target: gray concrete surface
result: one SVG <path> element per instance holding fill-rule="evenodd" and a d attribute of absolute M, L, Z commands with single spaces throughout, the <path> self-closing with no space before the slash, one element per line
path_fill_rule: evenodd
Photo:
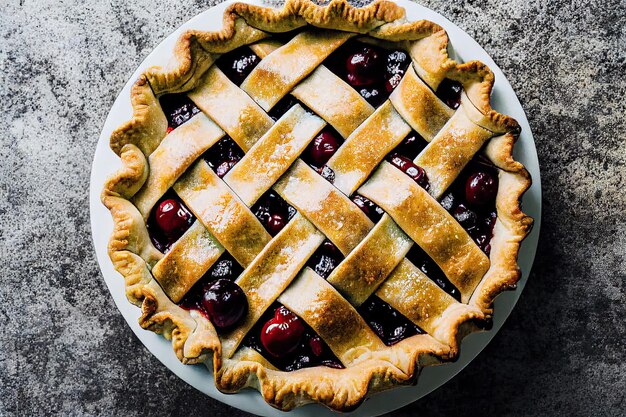
<path fill-rule="evenodd" d="M 92 248 L 88 215 L 88 189 L 91 160 L 104 118 L 123 84 L 152 48 L 172 30 L 214 2 L 185 0 L 165 2 L 148 1 L 3 0 L 0 5 L 0 101 L 2 134 L 0 138 L 0 324 L 0 415 L 123 415 L 240 416 L 244 414 L 195 392 L 156 360 L 136 339 L 115 307 L 101 277 Z M 625 133 L 626 4 L 623 0 L 493 1 L 432 1 L 422 3 L 448 16 L 482 44 L 508 76 L 526 111 L 535 135 L 543 177 L 543 226 L 538 255 L 529 283 L 508 322 L 486 350 L 455 379 L 426 398 L 396 412 L 392 416 L 491 416 L 622 416 L 626 414 L 625 293 L 626 263 L 626 148 Z"/>

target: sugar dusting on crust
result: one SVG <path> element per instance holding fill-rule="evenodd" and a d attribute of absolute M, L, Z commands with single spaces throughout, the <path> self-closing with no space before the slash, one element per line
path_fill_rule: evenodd
<path fill-rule="evenodd" d="M 295 196 L 299 206 L 306 207 L 307 211 L 321 211 L 323 208 L 323 203 L 329 196 L 332 190 L 331 187 L 314 187 L 312 182 L 297 175 L 289 175 L 284 188 L 284 194 L 287 196 Z"/>

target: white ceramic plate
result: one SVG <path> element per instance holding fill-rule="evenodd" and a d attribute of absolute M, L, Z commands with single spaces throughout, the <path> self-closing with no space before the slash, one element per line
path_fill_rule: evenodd
<path fill-rule="evenodd" d="M 212 398 L 248 412 L 264 416 L 328 416 L 337 414 L 319 405 L 308 405 L 287 413 L 279 411 L 267 405 L 258 392 L 250 389 L 231 395 L 222 394 L 215 388 L 211 372 L 202 365 L 192 366 L 182 365 L 174 355 L 170 342 L 152 332 L 144 330 L 138 325 L 140 310 L 128 302 L 125 296 L 124 282 L 120 274 L 115 271 L 107 253 L 107 243 L 113 227 L 110 214 L 100 201 L 100 194 L 106 178 L 121 166 L 119 159 L 109 148 L 109 138 L 113 130 L 131 117 L 130 90 L 132 83 L 145 68 L 154 65 L 165 65 L 170 56 L 176 40 L 183 31 L 188 29 L 217 30 L 221 27 L 223 11 L 233 1 L 227 1 L 196 16 L 167 37 L 141 64 L 118 96 L 105 122 L 96 150 L 92 169 L 90 187 L 90 210 L 93 239 L 98 260 L 105 281 L 117 306 L 131 328 L 148 350 L 177 375 L 189 384 Z M 536 220 L 532 232 L 523 243 L 518 260 L 523 274 L 517 290 L 504 293 L 496 299 L 493 329 L 488 332 L 472 334 L 463 340 L 460 358 L 454 363 L 424 369 L 416 386 L 398 388 L 375 395 L 349 416 L 374 416 L 394 410 L 415 401 L 436 389 L 452 378 L 473 360 L 497 333 L 515 305 L 525 284 L 534 259 L 539 233 L 541 209 L 541 192 L 539 166 L 532 134 L 525 114 L 512 88 L 501 71 L 484 50 L 468 35 L 455 25 L 434 11 L 406 0 L 401 0 L 397 3 L 406 8 L 408 20 L 428 19 L 437 23 L 446 29 L 455 52 L 453 58 L 463 61 L 477 59 L 488 65 L 495 74 L 496 82 L 492 97 L 492 106 L 500 112 L 513 116 L 522 126 L 522 134 L 515 148 L 515 157 L 525 165 L 533 177 L 533 184 L 523 198 L 524 210 Z M 250 3 L 263 3 L 258 0 L 249 0 Z"/>

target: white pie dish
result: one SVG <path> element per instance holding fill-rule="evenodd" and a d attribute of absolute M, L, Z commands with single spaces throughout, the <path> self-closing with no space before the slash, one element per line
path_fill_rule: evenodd
<path fill-rule="evenodd" d="M 447 29 L 453 45 L 464 53 L 457 57 L 461 60 L 480 59 L 492 68 L 498 81 L 494 89 L 493 100 L 494 108 L 515 117 L 524 129 L 516 150 L 516 158 L 527 166 L 535 182 L 524 198 L 526 212 L 537 220 L 535 229 L 522 247 L 519 262 L 524 274 L 517 291 L 505 294 L 497 300 L 494 328 L 491 332 L 472 336 L 463 343 L 463 353 L 456 364 L 426 369 L 417 388 L 399 389 L 376 396 L 356 411 L 354 415 L 375 415 L 401 406 L 419 398 L 449 379 L 471 360 L 488 343 L 513 307 L 523 286 L 532 262 L 538 234 L 540 207 L 539 174 L 536 153 L 526 118 L 513 92 L 499 70 L 482 49 L 464 33 L 444 19 L 430 11 L 410 3 L 400 2 L 406 9 L 409 20 L 424 18 L 437 22 Z M 201 367 L 182 366 L 171 352 L 169 343 L 160 337 L 142 330 L 137 323 L 140 311 L 126 301 L 121 277 L 113 269 L 106 252 L 106 246 L 113 224 L 98 198 L 105 178 L 116 170 L 121 164 L 108 148 L 108 139 L 113 128 L 130 118 L 129 82 L 116 101 L 104 127 L 95 156 L 91 185 L 91 210 L 93 235 L 97 253 L 104 277 L 120 310 L 142 342 L 164 363 L 184 380 L 214 398 L 242 409 L 264 415 L 280 414 L 265 404 L 260 396 L 251 391 L 229 396 L 219 393 L 214 387 L 210 373 Z M 223 11 L 226 5 L 222 4 L 197 16 L 167 38 L 141 65 L 131 80 L 135 79 L 138 73 L 147 66 L 165 63 L 174 43 L 181 31 L 190 28 L 208 30 L 215 30 L 219 28 Z M 307 406 L 291 413 L 298 415 L 319 415 L 324 411 L 318 406 Z"/>

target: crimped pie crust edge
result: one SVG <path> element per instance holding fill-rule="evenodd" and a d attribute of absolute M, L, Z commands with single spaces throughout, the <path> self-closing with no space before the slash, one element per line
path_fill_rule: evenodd
<path fill-rule="evenodd" d="M 517 263 L 520 244 L 531 228 L 532 220 L 522 212 L 519 200 L 532 183 L 524 166 L 512 158 L 512 150 L 520 131 L 514 119 L 496 112 L 489 104 L 494 80 L 493 73 L 483 64 L 477 61 L 459 64 L 449 58 L 447 52 L 448 37 L 441 27 L 429 21 L 406 22 L 403 9 L 390 1 L 379 1 L 358 10 L 343 0 L 333 0 L 324 8 L 305 0 L 288 0 L 284 8 L 277 10 L 239 3 L 229 6 L 224 15 L 224 28 L 218 32 L 187 31 L 177 42 L 172 62 L 167 68 L 151 67 L 138 78 L 131 91 L 133 117 L 111 135 L 111 149 L 122 158 L 123 168 L 108 180 L 102 194 L 102 201 L 112 213 L 114 228 L 109 244 L 109 254 L 116 270 L 125 277 L 127 298 L 142 309 L 140 326 L 170 338 L 177 358 L 186 364 L 213 361 L 216 385 L 221 391 L 234 392 L 247 386 L 257 388 L 268 403 L 285 411 L 310 402 L 319 402 L 336 410 L 347 411 L 356 408 L 368 394 L 415 381 L 420 366 L 452 360 L 458 355 L 460 341 L 463 336 L 478 329 L 476 322 L 490 318 L 494 298 L 504 290 L 513 288 L 521 276 Z M 484 153 L 501 171 L 496 204 L 498 216 L 492 240 L 491 266 L 469 300 L 473 312 L 459 315 L 451 314 L 435 338 L 427 334 L 413 336 L 385 350 L 385 354 L 342 370 L 309 368 L 291 372 L 277 371 L 259 361 L 222 359 L 220 342 L 211 323 L 195 311 L 186 311 L 171 302 L 148 270 L 162 256 L 151 244 L 143 218 L 129 200 L 142 186 L 148 175 L 147 156 L 155 149 L 166 133 L 167 123 L 159 110 L 157 94 L 188 91 L 213 62 L 210 54 L 223 52 L 266 38 L 266 32 L 283 32 L 307 25 L 361 33 L 383 41 L 410 41 L 422 57 L 415 65 L 419 76 L 431 78 L 431 86 L 448 77 L 464 84 L 465 99 L 474 105 L 473 121 L 499 135 L 489 140 Z"/>

